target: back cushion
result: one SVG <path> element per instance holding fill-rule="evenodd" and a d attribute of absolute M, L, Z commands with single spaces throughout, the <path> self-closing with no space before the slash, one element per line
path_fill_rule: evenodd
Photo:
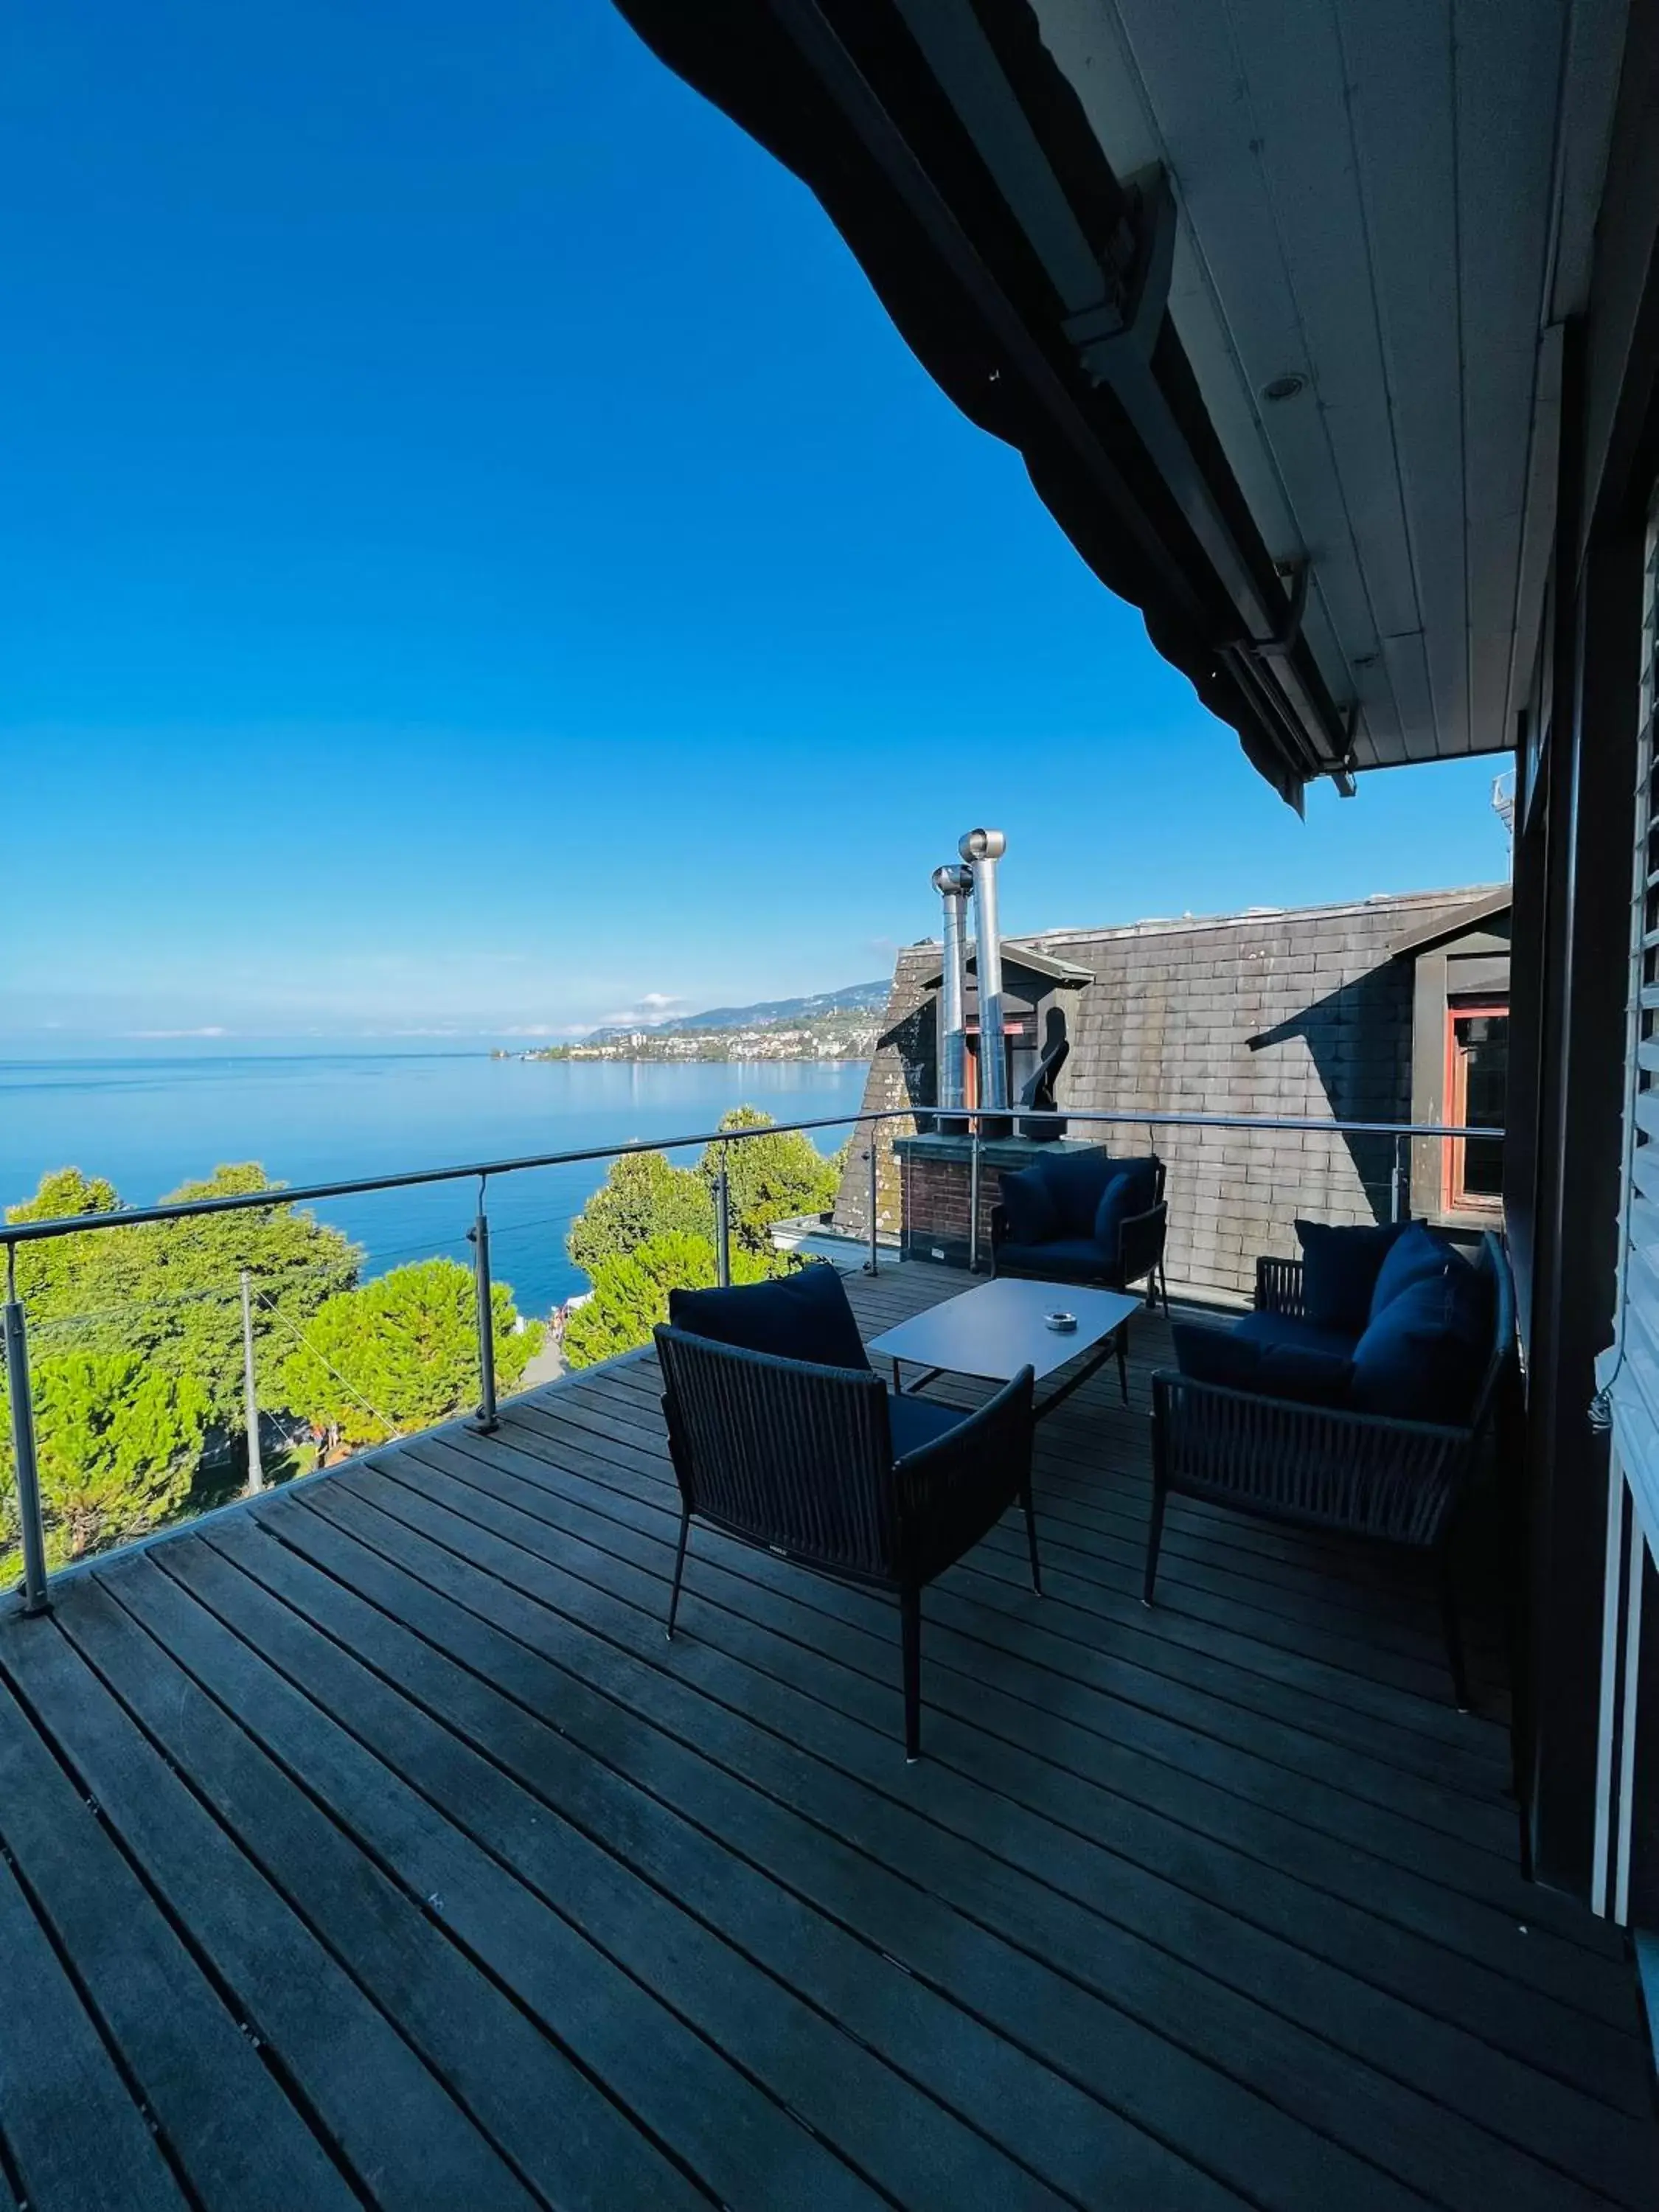
<path fill-rule="evenodd" d="M 1091 1237 L 1096 1215 L 1105 1185 L 1123 1164 L 1113 1162 L 1103 1150 L 1092 1149 L 1077 1153 L 1060 1153 L 1043 1160 L 1033 1171 L 1042 1176 L 1059 1218 L 1060 1233 L 1072 1237 Z"/>
<path fill-rule="evenodd" d="M 794 1274 L 756 1285 L 732 1288 L 670 1291 L 670 1325 L 691 1334 L 738 1348 L 841 1369 L 869 1370 L 868 1359 L 840 1275 L 833 1266 L 815 1262 Z"/>
<path fill-rule="evenodd" d="M 1448 1242 L 1421 1223 L 1413 1223 L 1397 1237 L 1385 1255 L 1374 1285 L 1368 1316 L 1373 1321 L 1396 1296 L 1415 1281 L 1443 1276 L 1449 1265 L 1464 1265 Z"/>
<path fill-rule="evenodd" d="M 1304 1306 L 1307 1317 L 1319 1325 L 1358 1336 L 1370 1320 L 1372 1297 L 1383 1260 L 1410 1224 L 1391 1224 L 1376 1226 L 1329 1226 L 1297 1219 L 1294 1224 L 1304 1251 Z"/>
<path fill-rule="evenodd" d="M 1104 1188 L 1097 1208 L 1093 1226 L 1094 1239 L 1109 1260 L 1117 1257 L 1119 1232 L 1123 1220 L 1149 1210 L 1155 1202 L 1156 1180 L 1154 1165 L 1148 1160 L 1117 1164 Z"/>
<path fill-rule="evenodd" d="M 1042 1167 L 1036 1166 L 1024 1170 L 1004 1175 L 1001 1181 L 1001 1200 L 1006 1217 L 1011 1241 L 1025 1246 L 1047 1243 L 1062 1235 L 1060 1218 Z"/>
<path fill-rule="evenodd" d="M 1396 1418 L 1459 1425 L 1470 1417 L 1490 1350 L 1482 1327 L 1480 1288 L 1473 1271 L 1454 1254 L 1444 1274 L 1413 1280 L 1383 1307 L 1362 1335 L 1354 1350 L 1352 1403 L 1360 1411 Z"/>

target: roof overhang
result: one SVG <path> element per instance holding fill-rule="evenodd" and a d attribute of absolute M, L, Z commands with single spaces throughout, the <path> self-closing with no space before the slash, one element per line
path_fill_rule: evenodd
<path fill-rule="evenodd" d="M 1511 911 L 1514 895 L 1507 887 L 1475 900 L 1449 916 L 1443 914 L 1429 925 L 1407 933 L 1396 939 L 1390 947 L 1390 957 L 1414 957 L 1439 947 Z"/>
<path fill-rule="evenodd" d="M 1097 981 L 1095 971 L 1040 951 L 1019 939 L 1003 939 L 1001 951 L 1006 965 L 1021 968 L 1061 989 L 1078 990 L 1088 988 Z M 943 981 L 942 966 L 933 969 L 920 986 L 925 989 L 940 988 Z M 976 951 L 970 942 L 964 965 L 969 974 L 977 975 Z"/>
<path fill-rule="evenodd" d="M 1035 486 L 1099 577 L 1142 611 L 1150 636 L 1292 804 L 1313 776 L 1509 747 L 1533 663 L 1552 529 L 1561 319 L 1583 307 L 1624 37 L 1626 0 L 1532 0 L 1455 12 L 1449 0 L 1240 10 L 1213 0 L 617 0 L 658 53 L 794 169 L 819 197 L 917 356 L 970 419 L 1021 450 Z"/>

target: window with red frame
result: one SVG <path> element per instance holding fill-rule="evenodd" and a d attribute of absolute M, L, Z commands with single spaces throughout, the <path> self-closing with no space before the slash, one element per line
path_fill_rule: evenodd
<path fill-rule="evenodd" d="M 1452 1000 L 1447 1007 L 1446 1051 L 1446 1121 L 1449 1126 L 1501 1128 L 1504 1126 L 1507 1086 L 1509 1008 L 1506 1000 L 1475 1002 Z M 1443 1206 L 1446 1212 L 1495 1214 L 1502 1209 L 1502 1141 L 1490 1137 L 1449 1139 L 1443 1146 Z"/>

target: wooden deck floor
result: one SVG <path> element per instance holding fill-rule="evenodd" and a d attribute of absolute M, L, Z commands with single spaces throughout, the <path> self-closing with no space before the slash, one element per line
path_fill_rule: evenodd
<path fill-rule="evenodd" d="M 676 1643 L 661 1631 L 676 1518 L 648 1359 L 515 1401 L 495 1437 L 434 1432 L 65 1583 L 50 1620 L 0 1623 L 0 2206 L 273 2208 L 973 2206 L 1530 2209 L 1656 2203 L 1656 2130 L 1632 1983 L 1616 1939 L 1575 1907 L 1518 1879 L 1500 1684 L 1487 1650 L 1480 1718 L 1450 1711 L 1425 1595 L 1374 1556 L 1172 1504 L 1158 1608 L 1136 1598 L 1146 1499 L 1146 1373 L 1167 1341 L 1160 1322 L 1136 1322 L 1131 1408 L 1104 1372 L 1043 1426 L 1037 1494 L 1048 1595 L 1025 1588 L 1018 1531 L 1005 1527 L 929 1595 L 925 1613 L 926 1759 L 903 1764 L 894 1609 L 696 1533 Z M 962 1277 L 908 1266 L 853 1287 L 869 1329 L 963 1285 Z"/>

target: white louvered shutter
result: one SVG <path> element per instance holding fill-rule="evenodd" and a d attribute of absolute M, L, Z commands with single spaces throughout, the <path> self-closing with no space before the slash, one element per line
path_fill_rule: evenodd
<path fill-rule="evenodd" d="M 1659 793 L 1656 792 L 1655 721 L 1659 594 L 1659 504 L 1650 514 L 1644 569 L 1640 711 L 1630 972 L 1624 1161 L 1617 1316 L 1613 1346 L 1600 1364 L 1600 1379 L 1622 1465 L 1642 1521 L 1650 1535 L 1659 1536 Z"/>

